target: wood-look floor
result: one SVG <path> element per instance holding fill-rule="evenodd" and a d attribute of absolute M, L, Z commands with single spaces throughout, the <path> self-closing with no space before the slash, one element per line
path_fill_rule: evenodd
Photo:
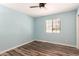
<path fill-rule="evenodd" d="M 33 42 L 27 44 L 17 48 L 4 53 L 0 55 L 1 56 L 79 56 L 79 49 L 74 48 L 72 47 L 60 45 L 56 44 L 52 44 L 50 43 L 37 41 L 33 41 Z"/>

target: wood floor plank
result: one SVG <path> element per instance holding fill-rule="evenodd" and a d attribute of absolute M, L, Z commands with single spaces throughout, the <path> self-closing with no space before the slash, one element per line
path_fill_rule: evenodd
<path fill-rule="evenodd" d="M 42 53 L 33 49 L 29 48 L 20 48 L 22 47 L 18 48 L 26 52 L 27 54 L 29 51 L 30 55 L 34 56 L 32 55 L 37 56 L 42 55 L 40 56 L 44 55 L 42 56 L 47 55 L 47 54 Z"/>
<path fill-rule="evenodd" d="M 9 56 L 11 54 L 7 53 L 4 53 L 0 55 L 1 56 Z"/>
<path fill-rule="evenodd" d="M 17 48 L 16 50 L 15 48 L 15 51 L 23 55 L 24 56 L 28 55 L 25 53 L 26 52 L 22 50 Z"/>
<path fill-rule="evenodd" d="M 65 46 L 63 45 L 53 44 L 46 42 L 36 41 L 32 41 L 34 42 L 29 43 L 14 49 L 6 52 L 0 55 L 1 56 L 79 56 L 79 49 L 77 49 L 73 47 Z"/>

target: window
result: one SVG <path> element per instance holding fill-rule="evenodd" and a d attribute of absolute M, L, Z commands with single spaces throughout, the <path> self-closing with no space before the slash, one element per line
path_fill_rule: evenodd
<path fill-rule="evenodd" d="M 60 28 L 61 24 L 60 19 L 58 18 L 51 20 L 46 20 L 46 32 L 49 33 L 60 33 L 61 26 Z"/>

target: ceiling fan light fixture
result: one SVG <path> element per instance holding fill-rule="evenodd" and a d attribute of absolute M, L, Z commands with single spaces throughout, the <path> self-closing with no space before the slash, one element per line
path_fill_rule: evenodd
<path fill-rule="evenodd" d="M 37 6 L 30 6 L 30 8 L 39 8 L 37 7 L 41 8 L 44 8 L 46 4 L 47 3 L 39 3 L 39 5 Z"/>

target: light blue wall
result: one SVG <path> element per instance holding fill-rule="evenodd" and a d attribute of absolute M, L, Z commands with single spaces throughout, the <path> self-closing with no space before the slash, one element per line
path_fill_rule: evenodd
<path fill-rule="evenodd" d="M 78 11 L 75 10 L 73 11 L 71 11 L 63 13 L 56 14 L 47 16 L 41 17 L 36 18 L 34 25 L 34 31 L 35 29 L 34 33 L 36 33 L 34 35 L 36 36 L 34 36 L 36 40 L 42 40 L 52 42 L 58 44 L 58 43 L 65 44 L 76 47 L 76 12 Z M 48 20 L 54 19 L 55 18 L 60 18 L 61 20 L 61 33 L 58 34 L 54 33 L 46 33 L 45 30 L 45 21 Z"/>
<path fill-rule="evenodd" d="M 16 46 L 22 44 L 26 42 L 32 41 L 33 37 L 33 18 L 25 14 L 21 13 L 17 11 L 15 11 L 11 9 L 1 6 L 0 7 L 0 51 L 2 51 Z"/>
<path fill-rule="evenodd" d="M 77 17 L 79 14 L 79 7 L 77 11 Z"/>

